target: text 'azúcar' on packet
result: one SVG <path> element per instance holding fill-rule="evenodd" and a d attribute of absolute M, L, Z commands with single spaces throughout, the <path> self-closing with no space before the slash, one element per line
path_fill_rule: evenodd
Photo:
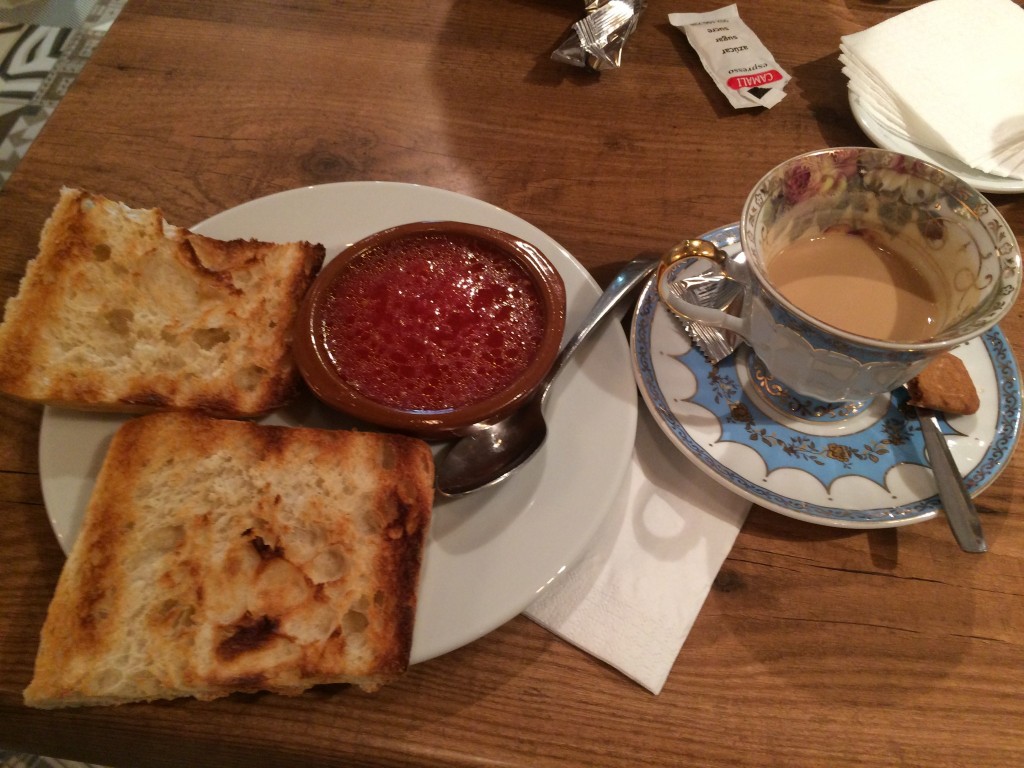
<path fill-rule="evenodd" d="M 775 61 L 772 55 L 750 28 L 740 18 L 737 6 L 733 4 L 714 11 L 699 13 L 673 13 L 668 16 L 671 25 L 681 30 L 698 54 L 704 67 L 734 108 L 766 107 L 771 108 L 785 97 L 784 88 L 791 78 Z"/>

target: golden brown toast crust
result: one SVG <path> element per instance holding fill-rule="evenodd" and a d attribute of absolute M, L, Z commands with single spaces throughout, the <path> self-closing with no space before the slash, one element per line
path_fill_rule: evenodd
<path fill-rule="evenodd" d="M 65 188 L 42 232 L 38 256 L 29 263 L 17 295 L 8 302 L 0 332 L 0 392 L 30 401 L 76 408 L 136 412 L 158 409 L 198 410 L 229 417 L 263 414 L 288 402 L 296 393 L 300 380 L 291 357 L 291 329 L 298 304 L 321 267 L 325 254 L 322 246 L 303 242 L 278 244 L 249 240 L 217 241 L 168 224 L 158 209 L 137 210 L 88 192 Z"/>
<path fill-rule="evenodd" d="M 192 696 L 208 700 L 234 692 L 265 690 L 294 695 L 318 683 L 350 682 L 371 690 L 401 674 L 408 666 L 422 554 L 430 519 L 433 494 L 433 462 L 429 447 L 420 440 L 395 435 L 269 426 L 184 413 L 158 413 L 131 419 L 114 435 L 81 531 L 63 570 L 44 625 L 33 680 L 24 693 L 27 705 L 46 708 Z"/>

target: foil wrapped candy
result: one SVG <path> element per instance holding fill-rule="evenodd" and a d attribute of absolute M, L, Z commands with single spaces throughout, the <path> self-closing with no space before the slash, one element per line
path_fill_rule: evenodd
<path fill-rule="evenodd" d="M 678 243 L 662 256 L 656 279 L 659 296 L 666 290 L 691 303 L 728 312 L 738 317 L 742 309 L 746 283 L 746 266 L 737 261 L 732 263 L 724 251 L 716 247 L 712 242 L 700 239 L 690 239 Z M 681 315 L 666 303 L 663 297 L 663 302 L 695 345 L 712 365 L 716 365 L 730 355 L 742 341 L 735 333 Z M 727 266 L 736 276 L 727 274 Z"/>
<path fill-rule="evenodd" d="M 639 17 L 646 5 L 646 0 L 589 0 L 585 4 L 586 15 L 572 26 L 569 36 L 552 54 L 551 58 L 564 63 L 597 71 L 604 69 L 617 68 L 621 65 L 622 50 L 626 41 L 636 28 Z"/>

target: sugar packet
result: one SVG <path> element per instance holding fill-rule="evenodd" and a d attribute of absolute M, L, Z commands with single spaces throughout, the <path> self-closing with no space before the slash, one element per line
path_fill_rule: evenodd
<path fill-rule="evenodd" d="M 772 55 L 755 34 L 741 19 L 736 5 L 732 4 L 714 11 L 699 13 L 673 13 L 668 16 L 671 25 L 681 30 L 698 54 L 704 67 L 734 108 L 773 107 L 785 97 L 784 88 L 791 78 L 775 61 Z"/>

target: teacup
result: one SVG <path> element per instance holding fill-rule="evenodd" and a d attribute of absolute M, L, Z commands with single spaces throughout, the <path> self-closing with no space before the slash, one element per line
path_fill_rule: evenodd
<path fill-rule="evenodd" d="M 661 301 L 678 314 L 737 334 L 750 345 L 775 379 L 797 393 L 828 402 L 862 401 L 895 389 L 920 372 L 934 356 L 982 335 L 1008 313 L 1021 288 L 1021 255 L 1016 238 L 997 209 L 973 188 L 943 169 L 917 159 L 881 149 L 849 147 L 815 151 L 785 161 L 766 174 L 750 192 L 742 212 L 740 235 L 746 262 L 742 275 L 731 275 L 748 283 L 740 316 L 688 302 L 671 289 L 672 269 L 662 269 L 657 282 Z"/>

